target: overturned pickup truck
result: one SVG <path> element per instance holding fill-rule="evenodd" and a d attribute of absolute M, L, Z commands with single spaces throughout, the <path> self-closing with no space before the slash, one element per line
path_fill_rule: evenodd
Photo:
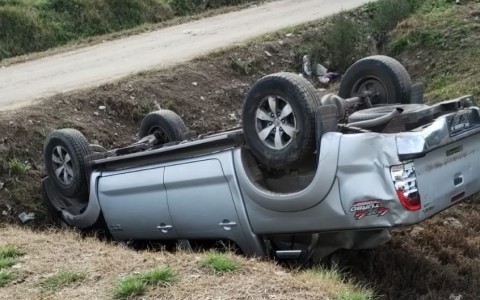
<path fill-rule="evenodd" d="M 247 255 L 306 261 L 313 257 L 321 257 L 341 248 L 360 249 L 375 247 L 388 240 L 392 229 L 419 223 L 462 201 L 480 190 L 480 114 L 470 95 L 432 105 L 423 104 L 422 84 L 413 85 L 405 68 L 394 59 L 383 56 L 371 56 L 358 61 L 350 67 L 342 79 L 339 92 L 321 97 L 307 80 L 295 74 L 281 73 L 266 76 L 255 83 L 245 97 L 242 118 L 242 128 L 192 137 L 180 117 L 172 111 L 162 110 L 148 114 L 141 123 L 138 142 L 123 148 L 108 150 L 98 145 L 91 145 L 81 133 L 73 129 L 56 130 L 49 134 L 44 145 L 44 159 L 48 175 L 43 182 L 44 197 L 50 210 L 64 224 L 85 229 L 102 223 L 114 239 L 126 241 L 164 240 L 181 241 L 224 240 L 233 242 Z"/>

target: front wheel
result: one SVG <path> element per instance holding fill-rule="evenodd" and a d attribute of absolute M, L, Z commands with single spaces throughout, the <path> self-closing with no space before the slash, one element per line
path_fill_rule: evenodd
<path fill-rule="evenodd" d="M 44 146 L 44 160 L 47 173 L 53 182 L 60 194 L 66 197 L 85 198 L 88 192 L 87 178 L 85 166 L 85 157 L 91 153 L 87 139 L 78 131 L 74 129 L 62 129 L 51 132 L 47 137 Z"/>

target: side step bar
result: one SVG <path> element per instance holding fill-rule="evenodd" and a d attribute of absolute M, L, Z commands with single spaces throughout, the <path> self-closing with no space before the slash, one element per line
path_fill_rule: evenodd
<path fill-rule="evenodd" d="M 276 257 L 281 260 L 291 260 L 298 259 L 300 258 L 302 254 L 302 250 L 277 250 L 276 252 L 275 250 Z"/>
<path fill-rule="evenodd" d="M 311 235 L 311 240 L 309 245 L 306 250 L 276 250 L 275 253 L 276 257 L 280 260 L 297 260 L 297 264 L 301 267 L 305 267 L 317 250 L 319 242 L 319 235 L 320 234 L 316 233 Z"/>

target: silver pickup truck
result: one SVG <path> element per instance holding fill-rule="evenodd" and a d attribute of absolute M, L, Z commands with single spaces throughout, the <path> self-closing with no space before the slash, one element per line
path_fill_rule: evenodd
<path fill-rule="evenodd" d="M 360 249 L 375 247 L 388 240 L 392 229 L 419 223 L 462 201 L 480 190 L 480 109 L 473 105 L 473 97 L 467 96 L 430 105 L 422 104 L 421 85 L 412 85 L 407 72 L 397 61 L 385 56 L 372 56 L 360 60 L 351 66 L 342 79 L 338 95 L 331 94 L 321 97 L 307 80 L 295 74 L 281 73 L 266 76 L 255 83 L 245 97 L 241 128 L 197 136 L 191 134 L 179 116 L 172 111 L 162 110 L 148 114 L 141 123 L 138 143 L 110 151 L 98 145 L 91 145 L 81 133 L 73 129 L 62 129 L 51 132 L 44 143 L 45 164 L 48 176 L 42 181 L 44 198 L 50 210 L 62 223 L 79 228 L 87 228 L 103 224 L 115 240 L 164 240 L 181 241 L 216 240 L 233 242 L 247 255 L 306 261 L 313 257 L 321 257 L 341 248 Z"/>

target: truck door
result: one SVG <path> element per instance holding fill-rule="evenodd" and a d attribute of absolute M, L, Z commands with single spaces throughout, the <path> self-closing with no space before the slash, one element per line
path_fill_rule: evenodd
<path fill-rule="evenodd" d="M 177 231 L 179 236 L 184 239 L 229 239 L 235 241 L 242 239 L 243 233 L 241 226 L 239 223 L 231 192 L 223 171 L 220 161 L 216 159 L 211 159 L 190 163 L 177 165 L 166 167 L 165 174 L 165 184 L 167 191 L 168 202 L 173 222 Z"/>
<path fill-rule="evenodd" d="M 136 240 L 146 240 L 175 239 L 177 236 L 171 220 L 167 202 L 166 191 L 163 182 L 165 168 L 153 168 L 144 170 L 111 174 L 100 178 L 98 186 L 99 199 L 103 214 L 110 231 L 115 238 L 121 240 L 135 239 Z"/>

